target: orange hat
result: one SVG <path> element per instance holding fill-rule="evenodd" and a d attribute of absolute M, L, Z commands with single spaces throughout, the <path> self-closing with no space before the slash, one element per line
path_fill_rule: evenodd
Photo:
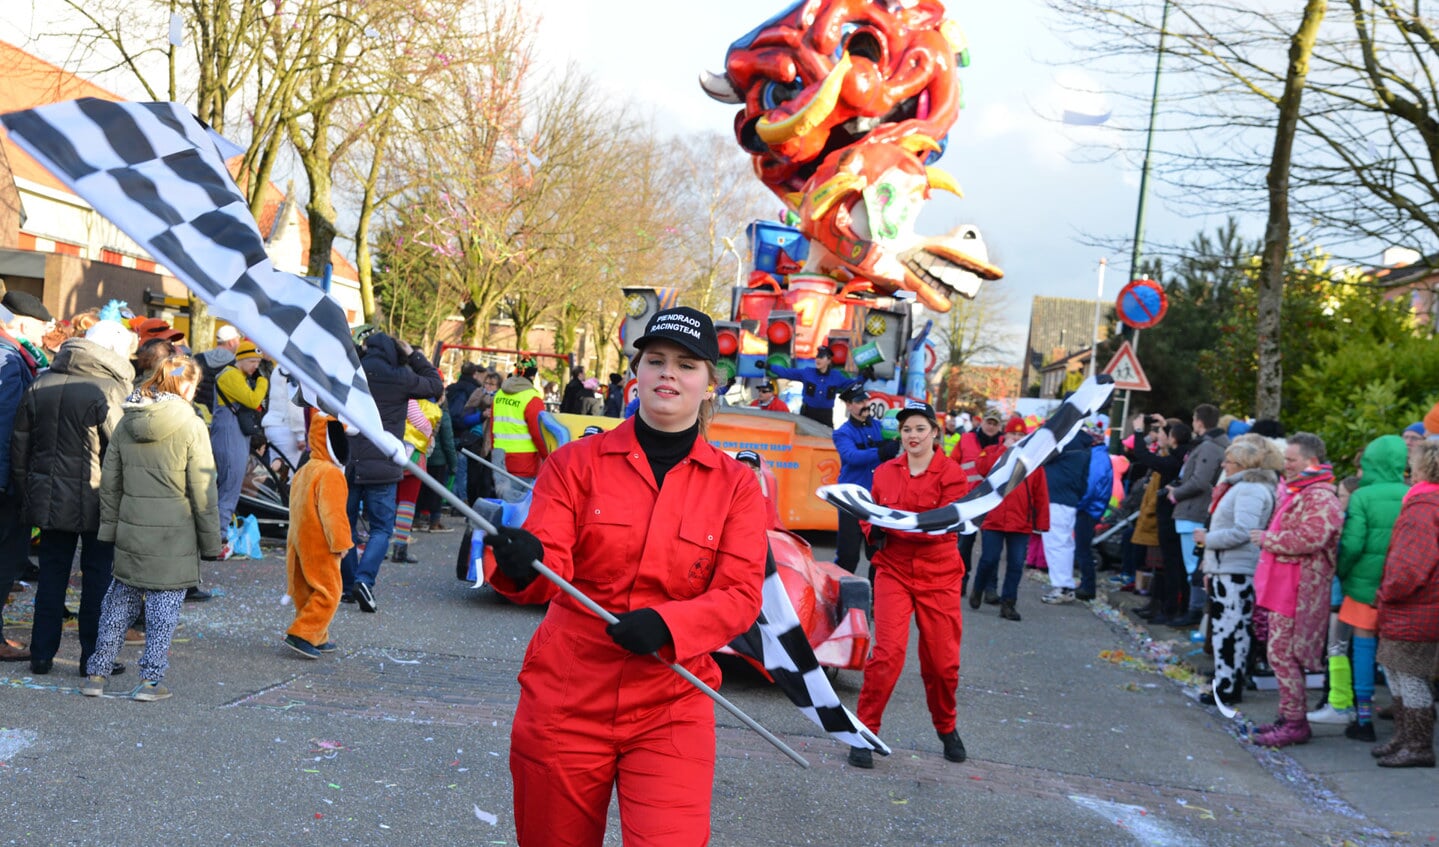
<path fill-rule="evenodd" d="M 1439 435 L 1439 403 L 1436 403 L 1424 417 L 1423 422 L 1426 433 L 1431 436 Z"/>
<path fill-rule="evenodd" d="M 1027 434 L 1029 430 L 1027 425 L 1024 419 L 1016 415 L 1008 420 L 1004 427 L 1004 433 L 1008 434 L 1010 433 Z"/>
<path fill-rule="evenodd" d="M 252 341 L 246 340 L 240 343 L 236 351 L 235 358 L 237 362 L 249 359 L 260 359 L 262 356 Z"/>
<path fill-rule="evenodd" d="M 144 318 L 133 328 L 142 343 L 154 338 L 161 338 L 173 342 L 183 341 L 184 333 L 174 330 L 165 320 L 158 318 Z"/>

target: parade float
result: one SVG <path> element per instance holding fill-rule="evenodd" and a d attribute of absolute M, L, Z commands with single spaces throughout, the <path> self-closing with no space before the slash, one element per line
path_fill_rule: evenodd
<path fill-rule="evenodd" d="M 937 166 L 962 105 L 958 69 L 969 64 L 965 36 L 936 0 L 799 0 L 730 44 L 722 73 L 704 73 L 699 84 L 713 100 L 740 107 L 733 117 L 736 141 L 752 158 L 756 175 L 784 206 L 778 220 L 758 220 L 747 226 L 748 272 L 732 293 L 729 321 L 718 321 L 721 381 L 734 377 L 749 386 L 763 379 L 765 362 L 785 367 L 811 364 L 820 345 L 831 347 L 835 366 L 864 379 L 879 419 L 901 406 L 906 398 L 925 399 L 938 356 L 928 337 L 932 315 L 948 312 L 957 297 L 975 297 L 983 281 L 1000 278 L 975 227 L 963 224 L 936 238 L 916 234 L 918 215 L 935 190 L 960 194 L 956 181 Z M 790 529 L 834 530 L 837 514 L 812 491 L 837 479 L 840 465 L 827 429 L 794 415 L 726 408 L 716 417 L 709 437 L 725 450 L 755 449 L 777 473 L 781 517 Z M 626 355 L 651 315 L 677 296 L 669 289 L 626 288 L 626 313 L 620 332 Z"/>

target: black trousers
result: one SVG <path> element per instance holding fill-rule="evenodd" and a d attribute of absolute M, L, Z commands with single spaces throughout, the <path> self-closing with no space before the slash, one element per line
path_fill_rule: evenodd
<path fill-rule="evenodd" d="M 851 573 L 856 573 L 864 540 L 858 519 L 843 510 L 838 510 L 838 522 L 835 563 L 843 569 Z"/>
<path fill-rule="evenodd" d="M 1160 515 L 1158 532 L 1163 565 L 1163 593 L 1160 597 L 1164 614 L 1169 617 L 1185 614 L 1188 609 L 1189 581 L 1183 558 L 1180 537 L 1175 529 L 1172 517 Z"/>

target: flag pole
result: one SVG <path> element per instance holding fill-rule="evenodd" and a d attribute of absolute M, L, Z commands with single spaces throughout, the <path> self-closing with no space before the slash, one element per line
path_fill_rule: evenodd
<path fill-rule="evenodd" d="M 650 654 L 726 710 L 804 769 L 809 767 L 808 761 L 722 695 L 680 664 L 667 662 L 657 652 Z M 477 513 L 458 496 L 412 461 L 405 461 L 404 468 L 447 501 L 476 526 L 487 534 L 495 534 L 496 528 Z M 531 564 L 537 572 L 606 623 L 615 624 L 618 619 L 570 583 L 536 559 Z"/>

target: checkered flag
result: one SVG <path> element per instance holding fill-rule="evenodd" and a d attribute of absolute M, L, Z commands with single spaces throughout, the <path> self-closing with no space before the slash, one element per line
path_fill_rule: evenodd
<path fill-rule="evenodd" d="M 849 746 L 873 749 L 883 755 L 889 755 L 891 749 L 859 721 L 840 701 L 819 663 L 808 641 L 801 622 L 795 612 L 778 572 L 772 550 L 768 549 L 761 615 L 747 632 L 737 637 L 728 645 L 732 650 L 761 664 L 773 678 L 778 686 L 807 717 L 837 740 Z"/>
<path fill-rule="evenodd" d="M 1048 418 L 1043 425 L 1004 453 L 984 479 L 962 498 L 954 503 L 921 513 L 896 510 L 875 504 L 868 489 L 852 484 L 824 486 L 817 490 L 818 495 L 837 507 L 877 527 L 917 533 L 940 534 L 962 530 L 970 533 L 983 516 L 1000 504 L 1007 495 L 1021 484 L 1033 469 L 1041 467 L 1060 452 L 1081 430 L 1086 419 L 1093 416 L 1106 404 L 1113 389 L 1113 377 L 1101 374 L 1089 379 Z"/>
<path fill-rule="evenodd" d="M 0 120 L 18 145 L 175 274 L 219 316 L 233 324 L 299 382 L 309 401 L 348 423 L 403 465 L 409 450 L 383 428 L 354 347 L 344 311 L 328 295 L 300 277 L 275 270 L 242 194 L 228 173 L 216 135 L 179 104 L 115 102 L 86 98 L 0 116 Z"/>

